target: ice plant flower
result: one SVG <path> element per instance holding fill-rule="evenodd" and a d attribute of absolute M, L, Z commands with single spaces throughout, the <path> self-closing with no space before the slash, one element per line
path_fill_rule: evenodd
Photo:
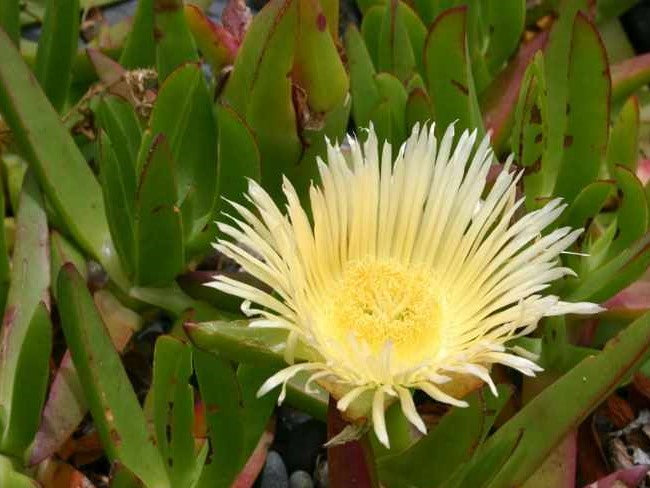
<path fill-rule="evenodd" d="M 273 291 L 256 287 L 225 276 L 217 276 L 210 286 L 244 299 L 242 309 L 251 319 L 251 326 L 287 328 L 286 360 L 292 364 L 298 344 L 315 352 L 315 358 L 288 366 L 268 379 L 259 390 L 260 395 L 282 384 L 281 402 L 287 381 L 300 371 L 310 371 L 310 380 L 342 386 L 337 405 L 343 412 L 363 394 L 368 398 L 375 432 L 382 444 L 389 445 L 384 415 L 386 399 L 398 400 L 406 417 L 423 433 L 427 430 L 414 405 L 410 389 L 421 389 L 435 400 L 462 407 L 467 403 L 445 392 L 445 383 L 461 375 L 470 375 L 486 383 L 496 393 L 489 371 L 492 364 L 503 364 L 531 376 L 541 369 L 519 349 L 507 347 L 509 340 L 532 332 L 542 317 L 572 313 L 587 314 L 601 310 L 592 303 L 567 303 L 552 295 L 542 294 L 552 281 L 574 273 L 560 264 L 559 255 L 574 242 L 582 231 L 563 227 L 542 236 L 542 232 L 566 207 L 557 198 L 540 209 L 515 218 L 524 201 L 516 197 L 516 185 L 522 174 L 510 171 L 510 158 L 485 196 L 486 179 L 493 157 L 487 136 L 476 146 L 477 133 L 464 132 L 454 146 L 454 127 L 448 127 L 439 145 L 432 128 L 415 128 L 393 161 L 389 143 L 380 148 L 372 127 L 364 144 L 349 138 L 349 154 L 328 143 L 327 162 L 318 161 L 321 183 L 310 188 L 311 220 L 290 182 L 285 178 L 283 188 L 287 201 L 285 215 L 257 183 L 250 181 L 247 198 L 255 209 L 232 203 L 240 216 L 218 226 L 225 237 L 214 246 Z"/>

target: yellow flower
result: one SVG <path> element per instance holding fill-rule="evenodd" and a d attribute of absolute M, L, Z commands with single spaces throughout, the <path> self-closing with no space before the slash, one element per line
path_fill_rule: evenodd
<path fill-rule="evenodd" d="M 241 309 L 252 318 L 251 326 L 286 328 L 289 333 L 284 357 L 292 364 L 297 344 L 314 351 L 314 359 L 292 365 L 269 378 L 259 391 L 261 395 L 282 384 L 281 402 L 287 381 L 300 371 L 312 371 L 311 380 L 340 386 L 337 406 L 343 412 L 362 395 L 370 395 L 374 429 L 380 442 L 389 445 L 384 416 L 386 398 L 398 399 L 405 415 L 422 433 L 427 430 L 415 408 L 410 389 L 421 389 L 437 401 L 459 406 L 467 404 L 443 391 L 441 385 L 460 375 L 471 375 L 486 383 L 496 393 L 488 368 L 497 362 L 531 376 L 542 369 L 506 345 L 509 340 L 532 332 L 542 317 L 572 313 L 590 314 L 601 309 L 592 303 L 565 303 L 556 296 L 541 294 L 551 282 L 574 272 L 560 265 L 559 256 L 582 232 L 565 227 L 540 237 L 542 231 L 559 216 L 565 206 L 557 199 L 515 221 L 514 217 L 524 200 L 516 198 L 516 185 L 522 174 L 510 172 L 510 158 L 487 194 L 482 198 L 493 157 L 487 136 L 475 149 L 476 133 L 464 132 L 453 147 L 454 127 L 448 127 L 439 145 L 432 129 L 415 128 L 393 162 L 389 143 L 380 148 L 372 127 L 363 146 L 350 138 L 348 159 L 339 146 L 328 145 L 327 164 L 319 160 L 321 184 L 310 188 L 311 221 L 289 180 L 282 186 L 288 202 L 285 215 L 257 183 L 250 181 L 247 197 L 256 210 L 232 203 L 241 216 L 233 219 L 234 225 L 220 224 L 220 231 L 233 240 L 220 240 L 214 247 L 239 263 L 243 269 L 272 289 L 273 293 L 220 275 L 209 286 L 245 299 Z"/>

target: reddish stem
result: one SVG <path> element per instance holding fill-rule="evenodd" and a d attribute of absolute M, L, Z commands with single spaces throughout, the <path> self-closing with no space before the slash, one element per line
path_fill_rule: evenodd
<path fill-rule="evenodd" d="M 334 488 L 378 488 L 379 486 L 373 452 L 368 437 L 364 435 L 361 439 L 334 446 L 328 448 L 328 463 L 329 487 Z M 328 440 L 332 438 L 341 432 L 348 424 L 342 417 L 336 406 L 336 401 L 330 397 L 327 419 Z"/>

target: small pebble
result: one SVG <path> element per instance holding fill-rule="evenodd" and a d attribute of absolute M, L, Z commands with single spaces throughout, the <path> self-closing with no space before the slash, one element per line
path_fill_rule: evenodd
<path fill-rule="evenodd" d="M 292 473 L 289 479 L 289 488 L 313 488 L 314 484 L 312 480 L 310 475 L 304 471 L 300 470 Z"/>
<path fill-rule="evenodd" d="M 288 474 L 283 461 L 279 454 L 274 451 L 269 451 L 267 457 L 260 479 L 260 488 L 289 488 Z"/>

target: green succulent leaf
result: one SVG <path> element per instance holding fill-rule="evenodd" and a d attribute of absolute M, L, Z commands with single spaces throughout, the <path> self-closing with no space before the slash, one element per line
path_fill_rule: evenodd
<path fill-rule="evenodd" d="M 100 262 L 116 282 L 123 286 L 126 281 L 111 240 L 100 187 L 85 159 L 64 127 L 34 78 L 7 36 L 0 30 L 0 111 L 12 130 L 21 151 L 32 167 L 49 202 L 69 233 L 83 249 Z"/>
<path fill-rule="evenodd" d="M 61 111 L 65 103 L 72 78 L 72 63 L 77 50 L 79 30 L 79 0 L 73 0 L 62 2 L 55 0 L 48 0 L 47 3 L 42 33 L 39 40 L 34 70 L 36 77 L 51 103 L 57 111 Z"/>
<path fill-rule="evenodd" d="M 171 73 L 183 64 L 189 62 L 198 62 L 198 54 L 186 21 L 182 0 L 153 0 L 154 26 L 156 49 L 156 64 L 160 82 L 164 81 Z"/>
<path fill-rule="evenodd" d="M 72 264 L 67 263 L 62 269 L 58 278 L 58 302 L 63 330 L 96 427 L 105 450 L 110 460 L 118 460 L 143 481 L 148 488 L 166 488 L 171 486 L 162 459 L 149 434 L 145 418 L 122 364 L 83 280 Z"/>
<path fill-rule="evenodd" d="M 3 330 L 0 359 L 0 452 L 21 458 L 35 434 L 38 426 L 48 378 L 48 365 L 51 348 L 52 332 L 47 309 L 49 281 L 48 236 L 47 222 L 41 194 L 33 174 L 27 175 L 21 196 L 17 219 L 16 244 L 13 255 L 12 278 L 7 299 L 7 306 L 2 326 Z"/>
<path fill-rule="evenodd" d="M 133 162 L 115 155 L 119 145 L 113 143 L 106 133 L 102 131 L 99 136 L 99 149 L 100 177 L 108 222 L 114 243 L 124 268 L 130 275 L 135 271 L 135 217 L 136 175 Z M 125 153 L 123 145 L 120 149 Z"/>
<path fill-rule="evenodd" d="M 194 362 L 205 409 L 211 448 L 211 462 L 207 464 L 197 487 L 229 487 L 248 459 L 264 430 L 277 396 L 270 394 L 259 400 L 256 396 L 257 390 L 270 373 L 268 369 L 250 365 L 240 365 L 236 372 L 231 363 L 222 357 L 195 349 Z"/>
<path fill-rule="evenodd" d="M 6 217 L 5 191 L 0 191 L 0 215 L 2 218 L 3 225 L 0 229 L 0 313 L 4 316 L 6 301 L 10 283 L 11 275 L 9 259 L 9 251 L 6 233 L 4 224 Z M 0 178 L 0 188 L 2 188 L 2 178 Z"/>
<path fill-rule="evenodd" d="M 518 164 L 525 168 L 524 187 L 527 199 L 526 204 L 528 208 L 535 208 L 539 203 L 538 198 L 544 196 L 549 183 L 545 179 L 546 173 L 543 169 L 543 158 L 546 147 L 549 129 L 543 57 L 539 52 L 533 60 L 524 74 L 515 111 L 514 122 L 511 144 Z"/>
<path fill-rule="evenodd" d="M 34 480 L 16 471 L 11 459 L 0 454 L 0 486 L 11 488 L 40 488 L 40 484 Z"/>
<path fill-rule="evenodd" d="M 485 26 L 485 31 L 489 33 L 489 39 L 484 56 L 489 70 L 494 74 L 498 72 L 517 48 L 524 30 L 526 13 L 526 0 L 483 0 L 484 7 L 483 12 L 484 16 L 481 20 Z"/>
<path fill-rule="evenodd" d="M 475 90 L 467 43 L 467 7 L 460 7 L 448 10 L 439 16 L 429 29 L 424 51 L 425 69 L 428 91 L 432 101 L 437 126 L 442 130 L 456 120 L 458 130 L 479 129 L 479 139 L 483 134 L 482 121 Z"/>
<path fill-rule="evenodd" d="M 383 101 L 379 89 L 375 83 L 376 72 L 368 50 L 358 29 L 354 26 L 349 26 L 345 34 L 345 47 L 348 58 L 348 64 L 350 75 L 350 88 L 352 100 L 352 111 L 354 120 L 357 127 L 368 127 L 373 110 Z"/>
<path fill-rule="evenodd" d="M 177 187 L 174 162 L 167 138 L 159 133 L 152 142 L 141 171 L 135 198 L 135 281 L 138 285 L 163 285 L 169 283 L 182 270 L 185 261 L 182 219 L 180 211 L 177 206 Z"/>
<path fill-rule="evenodd" d="M 156 64 L 156 46 L 154 38 L 154 0 L 138 0 L 137 6 L 130 31 L 125 41 L 118 63 L 127 69 L 146 68 L 153 68 Z"/>
<path fill-rule="evenodd" d="M 607 165 L 611 177 L 616 177 L 616 166 L 618 165 L 626 167 L 632 171 L 636 171 L 639 155 L 640 110 L 637 96 L 632 96 L 625 102 L 618 115 L 611 130 L 609 142 L 607 149 Z"/>
<path fill-rule="evenodd" d="M 20 40 L 20 0 L 4 0 L 0 5 L 0 28 L 4 30 L 17 47 Z"/>
<path fill-rule="evenodd" d="M 574 23 L 569 63 L 568 94 L 566 109 L 567 124 L 563 142 L 562 162 L 559 170 L 554 193 L 571 202 L 583 187 L 596 180 L 606 153 L 609 128 L 610 81 L 607 60 L 607 54 L 595 27 L 582 13 L 578 13 Z"/>
<path fill-rule="evenodd" d="M 181 209 L 185 231 L 185 237 L 189 239 L 201 231 L 212 214 L 217 198 L 217 127 L 211 99 L 201 68 L 196 64 L 185 64 L 169 75 L 159 90 L 150 120 L 149 127 L 152 134 L 163 134 L 167 140 L 175 166 L 177 184 L 178 202 Z"/>
<path fill-rule="evenodd" d="M 624 251 L 646 233 L 648 224 L 648 204 L 643 185 L 632 170 L 624 166 L 616 166 L 614 170 L 618 188 L 619 207 L 616 216 L 616 234 L 607 254 L 615 256 Z"/>
<path fill-rule="evenodd" d="M 650 315 L 646 314 L 628 327 L 598 355 L 586 358 L 574 368 L 544 390 L 524 407 L 481 447 L 477 453 L 478 462 L 494 448 L 501 443 L 521 437 L 517 447 L 505 461 L 497 475 L 489 484 L 491 488 L 520 485 L 527 479 L 569 432 L 582 422 L 620 383 L 629 373 L 634 371 L 642 364 L 650 346 Z M 571 397 L 570 403 L 564 400 Z"/>
<path fill-rule="evenodd" d="M 161 336 L 156 342 L 154 357 L 152 394 L 153 398 L 153 417 L 158 449 L 166 463 L 172 487 L 193 487 L 200 475 L 207 452 L 204 448 L 200 456 L 196 454 L 193 435 L 194 415 L 194 394 L 192 386 L 188 383 L 193 370 L 191 348 L 171 336 Z"/>
<path fill-rule="evenodd" d="M 412 76 L 416 68 L 416 52 L 411 44 L 405 24 L 402 17 L 402 9 L 399 8 L 400 4 L 399 0 L 391 0 L 386 3 L 381 28 L 379 34 L 377 56 L 377 67 L 379 71 L 391 73 L 403 82 Z"/>
<path fill-rule="evenodd" d="M 240 49 L 222 98 L 223 103 L 232 107 L 247 123 L 255 135 L 262 158 L 261 174 L 264 187 L 278 203 L 283 200 L 281 189 L 283 175 L 290 179 L 300 194 L 304 192 L 315 175 L 316 167 L 313 163 L 306 167 L 296 164 L 301 157 L 302 145 L 296 130 L 297 126 L 296 110 L 294 106 L 292 81 L 286 74 L 292 71 L 297 39 L 298 14 L 296 0 L 271 0 L 258 14 L 251 24 Z"/>
<path fill-rule="evenodd" d="M 298 17 L 298 26 L 299 38 L 295 47 L 295 56 L 293 70 L 294 81 L 305 91 L 309 108 L 314 113 L 329 112 L 342 103 L 348 92 L 349 84 L 348 77 L 340 57 L 335 43 L 327 24 L 327 19 L 318 0 L 301 0 Z"/>
<path fill-rule="evenodd" d="M 498 390 L 499 396 L 495 397 L 488 391 L 482 390 L 468 398 L 469 404 L 468 408 L 454 408 L 424 437 L 408 449 L 398 454 L 386 456 L 377 463 L 381 480 L 392 488 L 410 487 L 443 486 L 445 481 L 449 480 L 459 466 L 470 459 L 474 451 L 486 437 L 495 419 L 508 400 L 512 391 L 501 385 Z"/>

